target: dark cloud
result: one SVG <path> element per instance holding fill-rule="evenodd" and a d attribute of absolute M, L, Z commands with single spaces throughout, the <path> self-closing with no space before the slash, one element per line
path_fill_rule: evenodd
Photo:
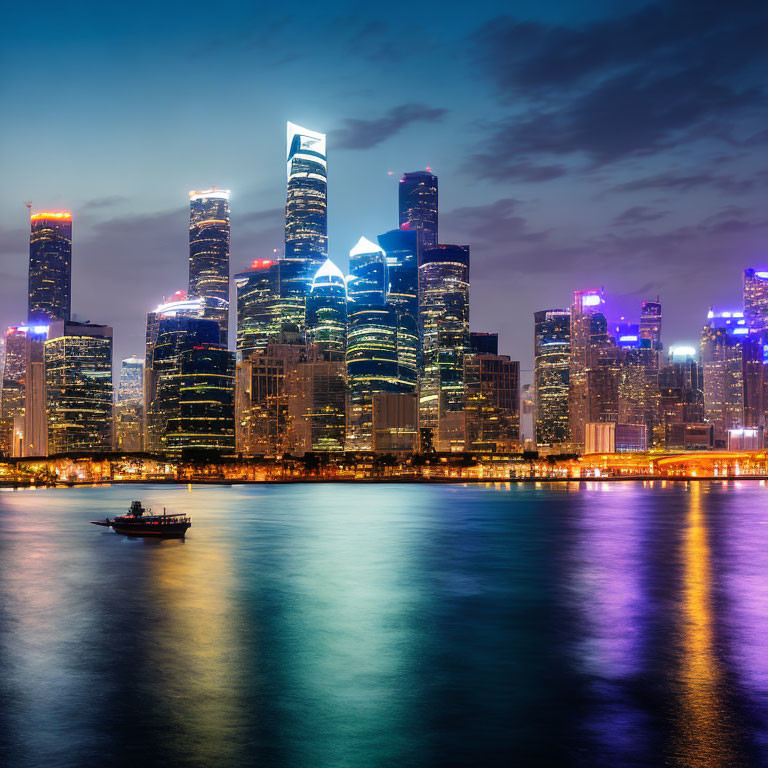
<path fill-rule="evenodd" d="M 107 208 L 119 205 L 127 201 L 127 197 L 120 195 L 110 195 L 105 197 L 94 198 L 85 202 L 80 206 L 80 210 L 90 210 Z"/>
<path fill-rule="evenodd" d="M 560 156 L 580 152 L 595 166 L 670 149 L 694 138 L 713 138 L 737 144 L 744 124 L 756 126 L 768 114 L 765 80 L 768 69 L 768 4 L 754 0 L 738 0 L 728 4 L 715 0 L 664 0 L 632 12 L 573 28 L 537 22 L 522 22 L 510 17 L 496 19 L 483 26 L 474 37 L 475 54 L 498 88 L 503 102 L 515 106 L 515 113 L 491 133 L 491 145 L 503 138 L 516 153 Z"/>
<path fill-rule="evenodd" d="M 447 223 L 442 233 L 450 236 L 449 240 L 462 243 L 468 243 L 482 247 L 491 244 L 501 246 L 507 253 L 518 243 L 538 243 L 547 238 L 547 232 L 531 230 L 525 217 L 519 214 L 520 201 L 510 198 L 505 198 L 486 205 L 461 207 L 453 210 L 440 220 Z"/>
<path fill-rule="evenodd" d="M 634 206 L 627 209 L 614 218 L 614 224 L 621 226 L 636 226 L 659 220 L 668 214 L 665 212 L 651 209 L 646 206 Z"/>
<path fill-rule="evenodd" d="M 503 133 L 498 133 L 490 143 L 485 145 L 483 151 L 470 156 L 464 166 L 464 170 L 477 178 L 498 181 L 506 180 L 526 183 L 550 181 L 566 174 L 567 168 L 561 164 L 539 164 L 532 162 L 529 158 L 512 156 L 508 154 L 508 143 Z"/>
<path fill-rule="evenodd" d="M 419 122 L 432 122 L 441 120 L 448 111 L 441 108 L 433 108 L 419 103 L 408 103 L 393 108 L 383 117 L 372 119 L 346 118 L 343 127 L 332 132 L 329 140 L 334 149 L 349 149 L 353 150 L 368 149 L 374 147 L 398 133 L 411 124 Z"/>
<path fill-rule="evenodd" d="M 636 179 L 613 186 L 610 191 L 619 192 L 637 192 L 654 190 L 687 192 L 700 187 L 709 186 L 725 192 L 734 193 L 749 193 L 761 186 L 768 184 L 768 171 L 764 170 L 758 171 L 750 176 L 738 178 L 731 174 L 717 174 L 707 171 L 692 171 L 686 172 L 670 171 Z"/>

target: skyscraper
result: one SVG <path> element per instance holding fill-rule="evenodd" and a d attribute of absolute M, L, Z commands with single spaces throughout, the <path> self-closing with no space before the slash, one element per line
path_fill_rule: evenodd
<path fill-rule="evenodd" d="M 343 360 L 346 348 L 347 324 L 347 291 L 344 275 L 331 260 L 327 259 L 315 274 L 306 303 L 306 333 L 307 343 L 316 346 L 318 350 L 326 354 L 328 359 Z"/>
<path fill-rule="evenodd" d="M 401 228 L 408 228 L 417 230 L 421 240 L 421 245 L 424 250 L 435 248 L 438 244 L 438 178 L 428 170 L 422 171 L 408 172 L 404 174 L 399 183 L 399 223 Z"/>
<path fill-rule="evenodd" d="M 70 320 L 71 311 L 72 214 L 66 211 L 49 211 L 31 213 L 28 308 L 28 321 L 33 324 L 45 323 L 56 320 Z"/>
<path fill-rule="evenodd" d="M 304 302 L 309 291 L 313 275 L 327 257 L 327 181 L 326 138 L 324 134 L 309 130 L 289 122 L 287 126 L 287 185 L 284 262 L 280 269 L 280 294 L 284 321 L 304 327 Z"/>
<path fill-rule="evenodd" d="M 385 252 L 388 280 L 386 299 L 387 304 L 395 309 L 397 316 L 397 350 L 399 391 L 406 393 L 414 393 L 417 387 L 419 354 L 418 305 L 418 236 L 416 231 L 399 229 L 389 231 L 377 237 L 379 245 Z"/>
<path fill-rule="evenodd" d="M 226 348 L 228 337 L 230 228 L 229 190 L 213 188 L 207 190 L 190 192 L 189 267 L 189 297 L 206 299 L 205 317 L 217 321 L 220 328 L 220 343 Z"/>
<path fill-rule="evenodd" d="M 535 312 L 534 347 L 535 427 L 535 437 L 537 445 L 549 445 L 567 443 L 569 439 L 569 420 L 568 401 L 570 370 L 571 336 L 570 311 L 566 309 L 553 309 Z"/>
<path fill-rule="evenodd" d="M 235 283 L 237 295 L 237 350 L 245 354 L 254 351 L 263 351 L 268 343 L 276 341 L 281 329 L 282 319 L 280 300 L 280 268 L 283 262 L 270 259 L 257 259 L 252 262 L 250 270 L 235 274 Z"/>
<path fill-rule="evenodd" d="M 397 331 L 398 317 L 395 308 L 386 302 L 388 282 L 386 258 L 382 249 L 365 238 L 361 238 L 350 252 L 350 275 L 347 281 L 348 298 L 348 328 L 346 357 L 349 402 L 347 412 L 347 447 L 353 450 L 370 450 L 372 446 L 373 396 L 378 393 L 398 391 Z"/>
<path fill-rule="evenodd" d="M 112 369 L 112 327 L 67 321 L 57 321 L 51 324 L 44 350 L 48 422 L 48 453 L 86 452 L 93 453 L 110 451 L 112 447 L 113 408 Z"/>
<path fill-rule="evenodd" d="M 662 320 L 662 304 L 658 301 L 646 301 L 642 302 L 639 328 L 639 338 L 650 342 L 651 349 L 661 350 Z"/>
<path fill-rule="evenodd" d="M 744 317 L 750 326 L 762 330 L 768 329 L 768 271 L 757 271 L 751 268 L 744 271 L 743 288 L 743 297 Z"/>
<path fill-rule="evenodd" d="M 469 280 L 470 252 L 468 246 L 440 245 L 424 252 L 419 270 L 419 320 L 423 362 L 419 387 L 420 411 L 420 427 L 425 440 L 430 440 L 440 450 L 450 450 L 463 441 L 456 433 L 456 414 L 460 414 L 464 407 L 464 356 L 469 348 Z M 431 429 L 431 439 L 423 431 Z"/>
<path fill-rule="evenodd" d="M 144 416 L 144 361 L 138 358 L 132 357 L 121 360 L 120 374 L 115 411 L 115 446 L 117 450 L 125 452 L 134 452 L 141 451 L 143 446 L 142 435 Z"/>

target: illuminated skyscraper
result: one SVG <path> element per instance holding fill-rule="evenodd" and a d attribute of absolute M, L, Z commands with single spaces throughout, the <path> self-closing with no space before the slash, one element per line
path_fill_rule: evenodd
<path fill-rule="evenodd" d="M 237 350 L 245 354 L 252 351 L 265 349 L 268 343 L 276 341 L 281 329 L 282 319 L 280 300 L 280 268 L 284 262 L 270 259 L 257 259 L 252 262 L 250 270 L 236 274 L 235 281 L 237 296 Z"/>
<path fill-rule="evenodd" d="M 346 348 L 347 322 L 347 292 L 345 279 L 343 274 L 330 259 L 327 259 L 314 276 L 311 289 L 306 302 L 306 333 L 307 343 L 315 345 L 317 349 L 328 355 L 328 359 L 343 360 Z"/>
<path fill-rule="evenodd" d="M 399 390 L 404 393 L 414 393 L 417 387 L 419 352 L 418 309 L 418 236 L 416 230 L 390 230 L 377 237 L 379 245 L 385 252 L 388 278 L 386 301 L 397 312 L 397 349 Z"/>
<path fill-rule="evenodd" d="M 658 386 L 659 396 L 659 423 L 664 445 L 667 449 L 685 449 L 685 424 L 702 424 L 704 420 L 704 387 L 701 367 L 697 361 L 697 350 L 693 347 L 678 345 L 669 348 L 668 363 L 659 370 Z"/>
<path fill-rule="evenodd" d="M 195 344 L 182 350 L 178 358 L 178 407 L 175 414 L 168 419 L 165 435 L 165 448 L 168 455 L 186 458 L 216 458 L 235 454 L 235 432 L 234 387 L 235 361 L 233 353 L 217 345 Z"/>
<path fill-rule="evenodd" d="M 142 435 L 144 416 L 144 363 L 140 358 L 132 357 L 121 360 L 120 376 L 118 387 L 117 400 L 115 406 L 115 448 L 120 451 L 127 452 L 134 452 L 141 451 L 143 446 Z"/>
<path fill-rule="evenodd" d="M 71 311 L 72 213 L 65 211 L 31 213 L 28 308 L 28 321 L 32 324 L 38 324 L 56 320 L 70 320 Z"/>
<path fill-rule="evenodd" d="M 385 254 L 380 248 L 362 237 L 350 253 L 350 276 L 347 281 L 348 298 L 348 329 L 346 358 L 349 402 L 347 412 L 347 447 L 352 450 L 372 450 L 372 412 L 374 395 L 383 392 L 394 392 L 398 390 L 397 334 L 398 316 L 395 308 L 386 303 L 388 280 Z"/>
<path fill-rule="evenodd" d="M 424 250 L 436 248 L 438 244 L 438 178 L 427 170 L 405 173 L 399 183 L 399 219 L 400 227 L 418 230 L 421 240 L 421 245 Z"/>
<path fill-rule="evenodd" d="M 226 348 L 228 337 L 230 223 L 229 190 L 214 189 L 190 192 L 189 275 L 189 298 L 206 298 L 206 318 L 217 321 L 220 328 L 220 343 Z"/>
<path fill-rule="evenodd" d="M 464 356 L 470 344 L 469 319 L 469 278 L 470 254 L 468 246 L 440 245 L 424 252 L 419 270 L 419 317 L 423 364 L 419 387 L 420 409 L 420 428 L 427 443 L 431 438 L 423 430 L 430 430 L 432 444 L 439 450 L 452 450 L 462 441 L 457 431 L 455 414 L 460 414 L 464 407 Z"/>
<path fill-rule="evenodd" d="M 106 452 L 112 450 L 113 406 L 112 367 L 112 327 L 87 323 L 57 321 L 51 324 L 44 348 L 48 422 L 48 455 L 75 452 Z"/>
<path fill-rule="evenodd" d="M 652 349 L 657 350 L 661 350 L 662 320 L 662 304 L 658 301 L 646 301 L 642 302 L 639 330 L 639 339 L 649 341 Z"/>
<path fill-rule="evenodd" d="M 706 420 L 714 425 L 715 447 L 727 446 L 727 434 L 729 429 L 759 426 L 764 417 L 765 367 L 763 363 L 763 346 L 758 329 L 749 327 L 741 311 L 714 313 L 709 311 L 707 323 L 702 332 L 701 355 L 704 384 L 704 404 Z"/>
<path fill-rule="evenodd" d="M 753 269 L 746 269 L 744 273 L 743 288 L 743 295 L 744 317 L 750 326 L 762 330 L 768 329 L 768 271 L 757 271 Z"/>
<path fill-rule="evenodd" d="M 571 342 L 570 321 L 570 311 L 565 309 L 552 309 L 534 313 L 535 326 L 534 335 L 535 436 L 538 445 L 550 445 L 569 442 L 569 389 Z"/>
<path fill-rule="evenodd" d="M 590 398 L 589 372 L 597 365 L 600 352 L 608 346 L 607 321 L 601 310 L 604 299 L 601 291 L 574 291 L 574 300 L 570 311 L 571 321 L 570 331 L 571 347 L 569 382 L 569 427 L 570 439 L 575 446 L 583 446 L 586 424 L 595 408 L 591 407 Z M 598 384 L 607 374 L 595 374 L 594 386 Z"/>

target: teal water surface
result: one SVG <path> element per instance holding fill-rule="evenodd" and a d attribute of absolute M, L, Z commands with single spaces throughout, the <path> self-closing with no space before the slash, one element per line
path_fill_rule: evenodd
<path fill-rule="evenodd" d="M 700 483 L 620 483 L 460 486 L 299 484 L 274 486 L 122 486 L 0 492 L 0 764 L 14 768 L 102 766 L 288 766 L 315 768 L 357 766 L 768 766 L 768 488 L 758 483 Z M 185 541 L 144 541 L 88 525 L 88 521 L 122 512 L 135 497 L 152 507 L 191 513 L 194 524 Z"/>

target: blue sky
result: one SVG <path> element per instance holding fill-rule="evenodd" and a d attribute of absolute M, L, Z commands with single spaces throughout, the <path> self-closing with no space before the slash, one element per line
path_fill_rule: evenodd
<path fill-rule="evenodd" d="M 215 185 L 232 189 L 232 272 L 281 246 L 285 175 L 285 121 L 291 120 L 328 133 L 330 255 L 344 268 L 348 251 L 362 234 L 370 238 L 396 225 L 397 180 L 402 172 L 430 166 L 440 177 L 441 241 L 469 243 L 472 248 L 472 327 L 501 332 L 501 349 L 531 368 L 533 310 L 568 305 L 573 289 L 604 285 L 609 317 L 637 315 L 640 300 L 662 295 L 665 343 L 696 341 L 708 307 L 737 305 L 743 267 L 768 265 L 768 120 L 768 9 L 760 2 L 533 2 L 503 3 L 484 0 L 453 9 L 444 3 L 390 3 L 374 6 L 343 2 L 260 6 L 252 3 L 36 3 L 33 11 L 19 3 L 6 8 L 0 36 L 0 92 L 5 110 L 0 130 L 0 324 L 24 321 L 28 238 L 27 199 L 39 208 L 68 207 L 74 211 L 73 310 L 79 318 L 114 324 L 118 357 L 142 352 L 144 313 L 187 281 L 187 190 Z"/>

